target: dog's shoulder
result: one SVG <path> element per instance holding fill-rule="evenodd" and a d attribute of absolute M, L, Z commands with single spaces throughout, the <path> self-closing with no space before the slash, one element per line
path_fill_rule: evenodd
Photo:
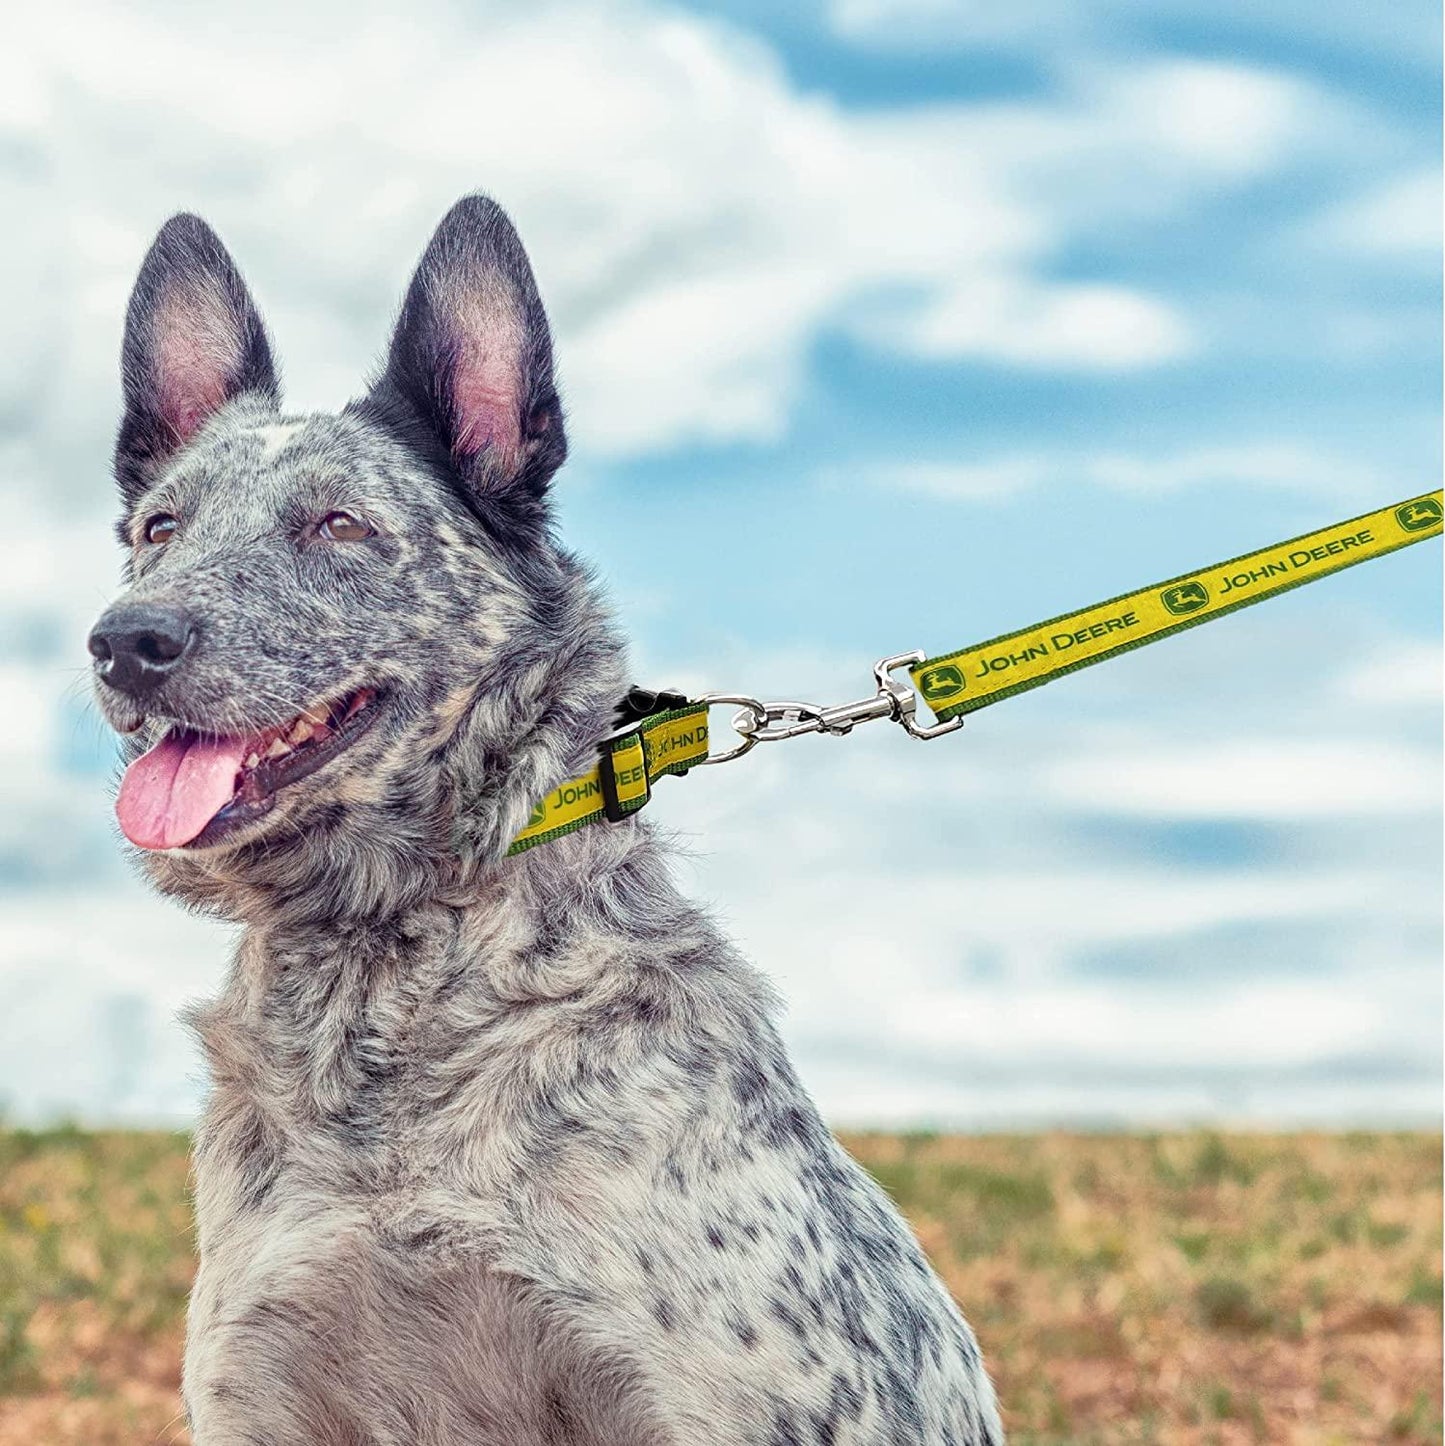
<path fill-rule="evenodd" d="M 514 1232 L 506 1265 L 537 1281 L 648 1374 L 680 1419 L 695 1411 L 747 1425 L 749 1440 L 870 1440 L 879 1423 L 913 1418 L 919 1441 L 1001 1442 L 993 1395 L 973 1337 L 886 1195 L 834 1140 L 795 1073 L 773 1021 L 774 992 L 700 914 L 665 943 L 617 964 L 618 976 L 566 1021 L 575 1050 L 560 1050 L 550 1083 L 519 1143 L 523 1157 L 508 1210 Z"/>

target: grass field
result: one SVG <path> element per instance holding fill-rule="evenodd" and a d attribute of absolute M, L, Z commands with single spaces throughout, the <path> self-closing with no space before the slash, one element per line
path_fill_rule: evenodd
<path fill-rule="evenodd" d="M 845 1141 L 897 1199 L 983 1339 L 1015 1446 L 1109 1443 L 1441 1443 L 1441 1137 L 1427 1134 L 1227 1135 L 1193 1133 L 1155 1136 L 851 1136 Z M 183 1309 L 192 1267 L 185 1137 L 175 1134 L 0 1131 L 0 1446 L 58 1446 L 187 1441 L 176 1397 Z"/>

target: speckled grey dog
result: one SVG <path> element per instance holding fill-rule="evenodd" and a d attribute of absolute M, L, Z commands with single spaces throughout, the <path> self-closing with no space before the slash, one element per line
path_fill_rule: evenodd
<path fill-rule="evenodd" d="M 377 384 L 339 415 L 283 415 L 265 329 L 230 257 L 204 222 L 182 215 L 165 225 L 144 263 L 126 319 L 123 420 L 116 453 L 130 585 L 91 634 L 100 703 L 132 749 L 116 812 L 161 890 L 245 925 L 222 995 L 193 1014 L 214 1078 L 195 1158 L 201 1263 L 190 1312 L 184 1391 L 197 1445 L 658 1446 L 669 1443 L 996 1443 L 1003 1435 L 974 1340 L 898 1214 L 831 1138 L 778 1043 L 769 988 L 674 886 L 646 821 L 594 827 L 510 859 L 505 849 L 547 791 L 587 766 L 627 680 L 623 650 L 587 572 L 551 535 L 545 489 L 566 452 L 546 321 L 524 252 L 501 210 L 473 197 L 448 214 L 421 260 Z"/>

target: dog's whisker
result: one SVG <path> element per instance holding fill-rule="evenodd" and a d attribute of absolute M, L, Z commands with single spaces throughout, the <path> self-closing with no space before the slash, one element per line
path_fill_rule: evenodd
<path fill-rule="evenodd" d="M 179 1428 L 185 1428 L 185 1413 L 183 1409 L 167 1420 L 158 1430 L 154 1439 L 168 1444 L 176 1440 Z"/>

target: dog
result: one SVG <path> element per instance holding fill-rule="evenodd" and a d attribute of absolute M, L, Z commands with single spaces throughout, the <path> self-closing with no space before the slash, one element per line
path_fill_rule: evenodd
<path fill-rule="evenodd" d="M 547 487 L 567 452 L 548 324 L 522 243 L 496 203 L 472 195 L 443 218 L 409 285 L 379 377 L 339 414 L 285 414 L 267 333 L 234 261 L 210 227 L 190 214 L 166 222 L 143 262 L 126 315 L 116 462 L 127 585 L 89 635 L 98 698 L 129 759 L 115 803 L 120 824 L 159 891 L 244 926 L 222 991 L 188 1016 L 209 1064 L 210 1091 L 193 1149 L 199 1267 L 189 1306 L 182 1393 L 196 1446 L 662 1446 L 723 1443 L 997 1446 L 1004 1434 L 975 1339 L 889 1199 L 831 1137 L 779 1042 L 772 990 L 670 879 L 663 842 L 644 818 L 596 826 L 509 857 L 538 800 L 590 764 L 628 682 L 624 649 L 593 576 L 552 534 Z"/>

